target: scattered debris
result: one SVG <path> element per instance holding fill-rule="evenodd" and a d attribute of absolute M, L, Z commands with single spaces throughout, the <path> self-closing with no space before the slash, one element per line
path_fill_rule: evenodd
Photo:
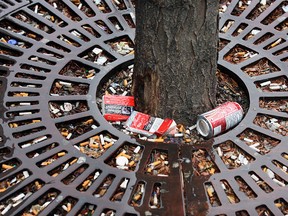
<path fill-rule="evenodd" d="M 20 204 L 34 193 L 41 189 L 44 185 L 44 182 L 40 181 L 41 180 L 36 180 L 29 184 L 24 188 L 21 189 L 16 192 L 11 196 L 9 198 L 5 199 L 0 202 L 0 214 L 2 215 L 6 215 L 10 210 L 14 209 Z M 41 211 L 39 208 L 36 215 Z"/>
<path fill-rule="evenodd" d="M 207 176 L 212 175 L 219 172 L 219 170 L 218 168 L 208 153 L 205 149 L 201 149 L 193 151 L 192 156 L 192 162 L 193 170 L 196 176 Z"/>
<path fill-rule="evenodd" d="M 236 195 L 232 188 L 228 182 L 229 181 L 223 180 L 219 181 L 221 182 L 221 185 L 230 203 L 234 204 L 235 203 L 239 203 L 240 201 L 238 197 Z"/>
<path fill-rule="evenodd" d="M 87 170 L 86 163 L 72 170 L 70 167 L 74 164 L 83 162 L 81 158 L 68 158 L 62 161 L 67 155 L 67 151 L 54 149 L 62 143 L 54 143 L 51 135 L 44 133 L 45 127 L 29 128 L 42 123 L 41 117 L 21 120 L 30 115 L 40 115 L 37 109 L 29 109 L 39 105 L 39 101 L 29 101 L 31 97 L 38 97 L 37 88 L 41 88 L 47 74 L 52 71 L 49 65 L 55 65 L 58 60 L 64 59 L 64 55 L 71 52 L 69 46 L 81 47 L 80 40 L 88 42 L 92 36 L 99 38 L 106 34 L 123 31 L 126 27 L 115 17 L 109 17 L 107 21 L 98 20 L 82 27 L 79 31 L 72 28 L 54 41 L 47 41 L 38 33 L 51 34 L 58 27 L 62 28 L 68 25 L 67 19 L 78 22 L 84 17 L 92 17 L 99 13 L 109 13 L 117 9 L 126 11 L 128 3 L 122 0 L 113 0 L 107 4 L 105 0 L 94 0 L 89 3 L 83 0 L 60 1 L 46 0 L 47 3 L 35 4 L 17 14 L 12 13 L 11 18 L 31 28 L 22 28 L 17 22 L 3 19 L 0 24 L 3 30 L 0 34 L 0 42 L 5 45 L 0 48 L 0 55 L 17 57 L 22 55 L 24 49 L 28 49 L 33 45 L 29 42 L 34 40 L 43 42 L 45 48 L 37 49 L 33 55 L 27 57 L 30 63 L 20 65 L 21 72 L 16 72 L 15 77 L 20 80 L 32 80 L 36 82 L 11 82 L 11 86 L 19 91 L 10 91 L 7 97 L 14 97 L 6 105 L 10 110 L 6 113 L 8 118 L 16 118 L 7 125 L 16 132 L 12 135 L 15 139 L 23 138 L 18 144 L 20 148 L 25 149 L 28 158 L 37 160 L 37 167 L 50 170 L 49 165 L 61 160 L 58 167 L 49 171 L 49 175 L 56 177 L 69 168 L 69 174 L 61 179 L 64 184 L 69 185 Z M 59 80 L 55 80 L 50 91 L 48 108 L 57 128 L 66 141 L 73 142 L 74 147 L 86 156 L 93 158 L 103 157 L 107 165 L 126 171 L 135 171 L 140 161 L 145 147 L 127 143 L 115 149 L 117 139 L 107 132 L 102 132 L 82 138 L 82 135 L 98 128 L 98 123 L 92 117 L 76 119 L 70 116 L 88 111 L 90 102 L 61 99 L 61 96 L 87 95 L 90 87 L 87 83 L 95 78 L 102 67 L 110 68 L 109 64 L 117 60 L 107 52 L 111 51 L 117 56 L 134 54 L 134 44 L 127 38 L 110 38 L 100 46 L 95 46 L 79 55 L 83 62 L 92 61 L 85 65 L 76 61 L 66 65 L 59 73 Z M 183 144 L 201 144 L 203 140 L 195 129 L 197 125 L 185 126 L 173 122 L 173 134 L 167 134 L 166 128 L 155 133 L 143 134 L 124 128 L 124 122 L 131 114 L 133 105 L 125 115 L 125 119 L 107 119 L 113 126 L 134 137 L 150 141 Z M 133 65 L 127 67 L 113 69 L 113 76 L 97 90 L 97 103 L 99 107 L 105 105 L 105 97 L 131 97 Z M 228 101 L 236 101 L 243 107 L 244 113 L 248 110 L 248 98 L 238 84 L 218 69 L 217 104 L 221 105 Z M 214 149 L 228 169 L 234 169 L 241 166 L 248 166 L 255 159 L 238 145 L 230 141 L 216 145 Z M 15 171 L 22 164 L 13 158 L 1 163 L 0 172 L 5 178 L 0 181 L 0 194 L 23 182 L 33 174 L 29 170 Z M 280 141 L 252 130 L 246 130 L 237 137 L 260 155 L 268 154 Z M 165 177 L 169 176 L 171 171 L 167 152 L 158 149 L 152 151 L 145 167 L 145 174 L 154 176 Z M 221 171 L 215 165 L 213 155 L 201 148 L 192 152 L 193 169 L 195 176 L 208 176 Z M 102 176 L 102 169 L 90 170 L 86 177 L 77 182 L 79 192 L 87 191 L 100 176 L 102 183 L 93 194 L 96 198 L 105 195 L 116 176 Z M 40 181 L 35 181 L 0 203 L 0 213 L 8 215 L 18 205 L 46 184 Z M 38 215 L 59 196 L 59 190 L 49 189 L 20 213 L 24 216 Z M 285 118 L 260 114 L 254 119 L 255 124 L 284 136 L 288 135 L 287 122 Z M 241 70 L 252 77 L 278 72 L 279 68 L 267 59 L 263 58 L 244 66 Z M 247 30 L 244 22 L 236 26 L 233 18 L 225 23 L 221 29 L 222 34 L 233 31 L 232 36 L 250 40 L 265 29 L 253 28 L 246 36 L 242 35 Z M 287 19 L 279 19 L 282 14 L 287 13 L 288 2 L 284 1 L 260 22 L 265 25 L 278 21 L 274 28 L 278 31 L 287 30 Z M 276 79 L 257 79 L 256 86 L 262 92 L 287 92 L 287 80 L 284 76 Z M 224 58 L 230 63 L 239 64 L 258 55 L 255 51 L 237 44 Z M 288 112 L 288 103 L 286 98 L 264 97 L 259 102 L 260 108 L 281 112 Z M 273 160 L 270 168 L 263 167 L 263 172 L 278 186 L 284 187 L 288 183 L 274 172 L 273 166 L 278 170 L 287 174 L 287 167 L 281 161 Z M 231 0 L 220 0 L 219 12 L 224 13 L 228 10 L 235 16 L 239 16 L 251 5 L 252 1 L 244 0 L 238 1 L 235 8 L 231 8 Z M 146 182 L 140 180 L 135 187 L 129 203 L 132 207 L 141 207 L 144 198 Z M 58 215 L 75 214 L 71 210 L 78 200 L 72 196 L 64 199 L 51 214 Z M 131 180 L 125 177 L 120 182 L 116 191 L 109 194 L 111 202 L 121 202 Z M 161 183 L 154 184 L 149 202 L 149 208 L 162 208 Z M 276 0 L 259 0 L 254 9 L 245 18 L 255 20 Z M 285 38 L 272 38 L 272 34 L 263 34 L 253 45 L 261 44 L 271 38 L 264 50 L 270 50 L 285 42 Z M 220 206 L 221 202 L 216 192 L 219 188 L 208 182 L 205 186 L 211 206 Z M 240 190 L 251 200 L 258 196 L 241 176 L 235 178 Z M 221 180 L 221 185 L 230 203 L 238 203 L 239 199 L 234 192 L 229 180 Z M 262 190 L 269 194 L 273 189 L 255 173 L 249 172 L 250 176 Z M 78 215 L 94 215 L 97 206 L 89 203 L 83 203 Z M 275 206 L 284 214 L 288 214 L 287 203 L 282 197 L 274 201 Z M 135 16 L 132 12 L 121 16 L 131 28 L 135 28 Z M 258 214 L 273 215 L 266 205 L 256 207 Z M 101 216 L 114 216 L 117 211 L 110 209 L 103 209 Z M 1 66 L 11 67 L 15 62 L 1 58 Z M 219 51 L 232 41 L 220 39 Z M 0 148 L 0 157 L 9 155 L 12 151 Z M 271 54 L 280 55 L 287 52 L 287 48 Z M 236 215 L 248 215 L 246 210 L 236 212 Z M 111 154 L 108 158 L 102 156 L 108 149 Z M 102 111 L 104 116 L 108 114 L 105 107 Z M 34 91 L 19 90 L 28 87 Z M 282 153 L 283 158 L 288 159 L 287 153 Z M 60 12 L 69 19 L 59 17 Z M 32 64 L 47 65 L 43 68 Z M 128 4 L 135 5 L 135 1 L 131 0 Z M 81 78 L 86 80 L 82 83 L 78 82 Z M 80 31 L 86 31 L 88 37 Z M 70 83 L 69 77 L 74 77 Z M 27 130 L 21 130 L 23 125 Z M 79 14 L 75 13 L 78 7 Z M 20 107 L 26 110 L 19 111 Z M 38 134 L 32 139 L 34 133 Z M 247 105 L 243 106 L 243 100 Z M 53 154 L 47 154 L 52 150 Z M 55 9 L 54 14 L 51 9 Z M 62 122 L 62 118 L 67 122 Z"/>
<path fill-rule="evenodd" d="M 130 205 L 134 207 L 138 207 L 142 204 L 145 191 L 145 183 L 143 182 L 139 182 L 135 187 L 134 191 L 132 195 L 132 198 L 130 202 Z"/>
<path fill-rule="evenodd" d="M 280 142 L 279 140 L 273 138 L 261 133 L 255 131 L 250 129 L 247 129 L 237 137 L 241 138 L 239 139 L 245 142 L 248 146 L 258 153 L 262 155 L 268 154 L 273 148 L 277 146 Z"/>
<path fill-rule="evenodd" d="M 242 62 L 254 57 L 258 55 L 259 54 L 250 49 L 243 46 L 237 45 L 229 51 L 223 59 L 233 64 L 240 64 Z"/>
<path fill-rule="evenodd" d="M 288 80 L 287 78 L 282 76 L 283 77 L 274 78 L 274 79 L 257 82 L 256 83 L 256 87 L 260 90 L 264 92 L 287 92 L 288 90 Z"/>
<path fill-rule="evenodd" d="M 128 171 L 134 171 L 140 160 L 142 155 L 143 149 L 143 147 L 138 145 L 126 144 L 125 144 L 119 148 L 106 162 L 109 165 L 117 168 L 120 169 Z"/>
<path fill-rule="evenodd" d="M 254 160 L 254 158 L 240 148 L 231 141 L 227 141 L 215 147 L 215 149 L 217 153 L 224 163 L 228 169 L 234 169 L 244 165 L 248 165 L 250 163 Z"/>
<path fill-rule="evenodd" d="M 161 201 L 162 203 L 161 196 L 161 184 L 159 183 L 155 183 L 153 189 L 153 191 L 152 191 L 149 203 L 149 207 L 153 209 L 159 208 L 157 209 L 161 208 L 162 204 Z"/>
<path fill-rule="evenodd" d="M 131 115 L 125 123 L 125 126 L 127 130 L 133 132 L 141 134 L 148 137 L 154 134 L 158 136 L 162 136 L 166 134 L 175 134 L 176 125 L 175 121 L 172 120 L 167 118 L 163 120 L 164 119 L 153 117 L 149 115 L 135 111 L 133 111 Z"/>
<path fill-rule="evenodd" d="M 239 123 L 242 120 L 244 113 L 242 108 L 238 103 L 234 102 L 228 102 L 226 103 L 221 105 L 212 110 L 198 116 L 197 121 L 197 131 L 203 136 L 207 138 L 210 138 L 224 132 L 225 131 L 233 127 Z"/>
<path fill-rule="evenodd" d="M 209 201 L 212 207 L 222 206 L 221 205 L 221 203 L 212 183 L 208 182 L 206 183 L 205 184 L 205 189 L 209 199 Z"/>
<path fill-rule="evenodd" d="M 151 175 L 155 176 L 168 177 L 170 173 L 170 167 L 167 153 L 161 150 L 153 150 L 151 154 L 148 162 L 146 166 L 145 173 Z"/>
<path fill-rule="evenodd" d="M 112 147 L 117 140 L 116 138 L 109 133 L 108 132 L 106 133 L 102 133 L 92 136 L 89 138 L 81 142 L 74 145 L 75 148 L 79 151 L 83 153 L 89 157 L 96 159 L 97 158 L 104 154 L 110 147 Z"/>
<path fill-rule="evenodd" d="M 270 130 L 275 133 L 279 134 L 283 136 L 287 136 L 288 134 L 288 120 L 285 118 L 280 118 L 267 115 L 258 114 L 254 120 L 253 123 L 263 128 Z"/>
<path fill-rule="evenodd" d="M 135 104 L 134 99 L 134 97 L 130 96 L 120 96 L 108 95 L 104 95 L 102 98 L 102 113 L 105 119 L 109 121 L 122 121 L 127 120 L 132 113 L 134 109 Z M 112 87 L 108 88 L 114 93 L 115 92 L 117 91 Z"/>
<path fill-rule="evenodd" d="M 115 178 L 115 175 L 108 175 L 101 184 L 96 190 L 93 195 L 94 195 L 94 197 L 100 198 L 100 197 L 104 196 L 107 191 L 113 182 Z"/>

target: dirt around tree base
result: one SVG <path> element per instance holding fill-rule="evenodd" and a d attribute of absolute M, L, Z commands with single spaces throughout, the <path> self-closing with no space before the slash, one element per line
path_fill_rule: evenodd
<path fill-rule="evenodd" d="M 216 73 L 218 82 L 217 85 L 217 91 L 216 100 L 217 106 L 222 104 L 226 102 L 235 102 L 239 103 L 242 107 L 245 115 L 249 107 L 249 101 L 248 96 L 245 90 L 242 86 L 240 81 L 233 78 L 228 75 L 224 69 L 218 69 Z M 158 138 L 155 134 L 150 137 L 142 136 L 138 134 L 127 131 L 124 127 L 124 122 L 118 122 L 110 122 L 113 126 L 120 130 L 124 133 L 136 138 L 153 142 L 177 143 L 178 144 L 202 144 L 208 140 L 199 135 L 196 129 L 196 122 L 191 122 L 191 125 L 182 125 L 181 122 L 177 122 L 177 135 L 175 136 L 170 135 Z M 133 65 L 131 65 L 119 71 L 118 71 L 111 75 L 110 79 L 103 82 L 98 90 L 97 101 L 98 108 L 101 110 L 102 108 L 102 96 L 106 94 L 107 95 L 122 95 L 131 96 L 132 77 L 133 71 Z"/>

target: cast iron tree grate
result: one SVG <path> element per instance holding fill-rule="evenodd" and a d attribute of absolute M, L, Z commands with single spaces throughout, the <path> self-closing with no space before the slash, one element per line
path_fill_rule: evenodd
<path fill-rule="evenodd" d="M 211 215 L 283 215 L 287 214 L 287 150 L 286 146 L 287 140 L 287 95 L 287 5 L 288 1 L 227 1 L 220 1 L 220 10 L 219 33 L 220 39 L 218 64 L 227 69 L 228 73 L 237 76 L 246 86 L 250 101 L 250 107 L 244 118 L 238 126 L 224 135 L 216 137 L 213 141 L 212 148 L 208 147 L 213 156 L 219 172 L 206 179 L 204 185 Z M 192 152 L 188 152 L 183 156 L 188 157 Z M 190 198 L 191 203 L 194 198 Z"/>
<path fill-rule="evenodd" d="M 11 13 L 1 20 L 1 61 L 2 89 L 6 89 L 2 100 L 6 111 L 3 117 L 3 138 L 1 152 L 1 214 L 18 215 L 33 214 L 50 215 L 90 215 L 113 215 L 138 215 L 150 210 L 159 215 L 163 208 L 169 211 L 168 190 L 177 196 L 177 211 L 184 214 L 179 168 L 171 168 L 172 162 L 177 160 L 177 146 L 141 144 L 121 133 L 104 120 L 96 105 L 96 92 L 99 84 L 107 74 L 132 64 L 135 28 L 134 6 L 132 1 L 31 1 L 29 5 Z M 147 163 L 153 163 L 153 159 L 161 156 L 168 164 L 169 176 L 160 178 L 147 173 Z M 114 160 L 121 154 L 129 158 L 129 166 L 126 170 L 118 169 Z M 150 203 L 150 197 L 156 195 L 157 203 Z M 174 183 L 180 186 L 172 189 L 168 188 Z M 119 50 L 118 45 L 124 47 Z M 153 155 L 152 159 L 145 159 Z"/>
<path fill-rule="evenodd" d="M 20 9 L 19 8 L 29 4 L 31 2 L 27 0 L 4 0 L 0 2 L 0 16 L 1 18 L 7 15 L 13 11 L 16 10 Z"/>
<path fill-rule="evenodd" d="M 219 43 L 219 68 L 239 80 L 247 90 L 251 104 L 243 121 L 232 130 L 211 140 L 209 144 L 200 146 L 165 144 L 140 142 L 124 134 L 105 121 L 97 106 L 96 99 L 98 86 L 114 74 L 132 65 L 134 56 L 135 16 L 134 12 L 135 2 L 130 0 L 60 1 L 7 1 L 2 2 L 9 7 L 1 9 L 0 36 L 0 87 L 3 92 L 1 97 L 0 158 L 0 212 L 5 215 L 25 215 L 24 213 L 35 215 L 71 215 L 84 214 L 102 215 L 183 215 L 196 214 L 226 215 L 287 214 L 287 147 L 287 85 L 287 21 L 288 1 L 220 1 Z M 211 176 L 194 175 L 198 165 L 192 162 L 195 157 L 203 158 L 214 169 Z M 149 169 L 158 156 L 166 166 L 160 175 L 153 175 Z M 117 167 L 115 160 L 124 154 L 131 165 L 125 169 Z M 194 204 L 203 201 L 203 205 Z"/>

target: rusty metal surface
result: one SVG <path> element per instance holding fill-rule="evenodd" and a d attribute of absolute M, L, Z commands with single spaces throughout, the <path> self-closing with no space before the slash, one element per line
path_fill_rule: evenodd
<path fill-rule="evenodd" d="M 53 5 L 53 1 L 32 1 L 28 4 L 20 1 L 15 5 L 1 11 L 0 36 L 7 41 L 0 41 L 0 87 L 1 91 L 0 148 L 0 185 L 15 178 L 23 180 L 13 184 L 0 194 L 0 205 L 8 205 L 12 198 L 31 190 L 32 194 L 19 204 L 11 207 L 6 215 L 20 215 L 28 211 L 40 201 L 42 206 L 48 199 L 50 204 L 41 210 L 40 215 L 47 215 L 59 212 L 63 215 L 76 215 L 88 205 L 95 205 L 93 216 L 112 210 L 119 215 L 264 215 L 262 206 L 266 206 L 267 215 L 283 215 L 277 203 L 288 201 L 287 188 L 288 177 L 284 167 L 288 165 L 287 135 L 278 130 L 274 132 L 264 127 L 269 118 L 279 119 L 287 125 L 287 112 L 264 109 L 259 104 L 260 100 L 288 100 L 288 95 L 286 90 L 266 91 L 259 84 L 275 78 L 287 79 L 287 12 L 266 18 L 274 10 L 287 5 L 287 1 L 266 1 L 274 3 L 252 20 L 251 12 L 259 9 L 259 1 L 253 1 L 248 5 L 238 8 L 239 1 L 231 1 L 226 10 L 220 14 L 219 28 L 221 41 L 227 41 L 219 53 L 218 66 L 228 74 L 234 77 L 246 90 L 250 100 L 250 107 L 243 120 L 238 126 L 224 134 L 216 137 L 203 146 L 193 145 L 157 144 L 135 140 L 117 130 L 104 119 L 97 107 L 96 96 L 99 84 L 121 69 L 133 64 L 133 54 L 122 55 L 112 49 L 108 42 L 120 38 L 125 38 L 134 41 L 135 28 L 133 15 L 135 6 L 131 0 L 120 1 L 120 6 L 114 1 L 106 1 L 105 7 L 97 7 L 94 1 L 81 1 L 86 9 L 83 13 L 73 2 L 66 0 L 61 1 L 65 9 L 58 10 L 62 5 Z M 141 157 L 135 168 L 128 171 L 115 168 L 111 159 L 122 150 L 124 145 L 132 147 L 141 146 Z M 79 148 L 82 143 L 97 135 L 103 134 L 115 139 L 115 143 L 100 156 L 91 157 Z M 206 176 L 196 175 L 193 165 L 193 152 L 204 148 L 217 168 L 215 174 Z M 168 156 L 170 171 L 169 176 L 154 176 L 147 173 L 146 166 L 155 150 L 162 152 Z M 234 167 L 228 167 L 220 156 L 218 147 L 224 143 L 230 145 L 248 158 L 247 163 Z M 83 107 L 73 114 L 56 117 L 50 110 L 50 102 L 58 104 L 82 102 Z M 262 59 L 266 59 L 277 68 L 277 72 L 270 71 L 259 75 L 249 75 L 246 68 Z M 265 149 L 258 152 L 242 139 L 250 138 L 251 133 L 266 135 L 266 141 L 258 140 Z M 109 64 L 94 63 L 90 54 L 84 57 L 96 47 L 101 48 L 107 57 Z M 139 183 L 145 184 L 145 192 L 139 206 L 134 208 L 130 204 Z M 155 184 L 160 187 L 161 200 L 160 208 L 154 208 L 149 205 Z M 105 179 L 112 176 L 114 180 L 102 198 L 93 196 Z M 121 201 L 110 201 L 125 178 L 129 182 Z M 101 174 L 85 192 L 78 189 L 90 175 L 94 175 L 98 170 Z M 254 192 L 253 198 L 247 196 L 240 190 L 237 181 L 240 177 Z M 67 72 L 66 67 L 76 62 L 87 70 L 80 73 Z M 218 197 L 219 206 L 214 206 L 207 193 L 207 185 L 214 188 L 214 195 Z M 230 202 L 222 186 L 223 182 L 231 186 L 230 193 L 237 198 Z M 253 174 L 266 183 L 266 192 L 251 178 Z M 53 19 L 35 13 L 36 6 L 53 15 Z M 57 87 L 61 81 L 73 86 L 59 93 Z M 17 46 L 6 43 L 10 39 L 15 39 L 25 45 Z M 83 74 L 94 68 L 94 79 L 89 79 Z M 259 33 L 248 39 L 248 35 L 254 28 L 261 29 Z M 19 14 L 23 14 L 36 22 L 32 24 L 23 20 Z M 274 178 L 285 185 L 278 183 L 267 175 L 267 168 L 274 173 Z M 234 54 L 238 52 L 249 52 L 248 59 Z M 69 203 L 73 205 L 69 213 L 62 208 Z M 23 31 L 15 32 L 6 26 L 11 25 Z M 84 26 L 92 27 L 94 35 L 85 30 Z M 50 165 L 44 165 L 46 160 L 54 158 Z M 60 172 L 59 167 L 67 164 L 67 168 Z M 273 37 L 261 39 L 268 32 Z M 30 176 L 23 179 L 23 171 Z M 117 19 L 119 27 L 112 23 Z M 240 24 L 243 31 L 237 31 Z M 3 168 L 3 164 L 8 166 L 7 170 Z M 229 28 L 224 27 L 231 21 Z M 71 175 L 75 177 L 70 183 Z M 67 138 L 70 132 L 72 138 Z M 274 42 L 283 38 L 279 43 Z M 130 16 L 129 21 L 125 19 Z"/>
<path fill-rule="evenodd" d="M 145 170 L 151 153 L 156 150 L 164 151 L 168 156 L 169 165 L 178 160 L 177 145 L 151 144 L 152 143 L 141 144 L 120 132 L 110 125 L 102 116 L 96 105 L 96 93 L 99 83 L 107 74 L 132 63 L 133 55 L 122 56 L 115 51 L 105 42 L 123 36 L 134 40 L 135 29 L 129 26 L 133 20 L 134 7 L 130 1 L 121 2 L 121 6 L 126 6 L 123 10 L 114 3 L 107 1 L 110 13 L 102 13 L 93 1 L 87 1 L 86 7 L 90 8 L 93 12 L 90 18 L 69 1 L 56 1 L 59 8 L 59 2 L 66 4 L 67 11 L 63 14 L 47 1 L 32 1 L 29 5 L 4 17 L 1 21 L 2 25 L 0 32 L 1 36 L 22 41 L 29 45 L 25 48 L 1 42 L 2 49 L 14 52 L 20 51 L 19 55 L 13 57 L 9 51 L 1 54 L 1 75 L 3 95 L 1 101 L 4 109 L 1 125 L 1 135 L 3 139 L 1 146 L 1 165 L 13 164 L 14 168 L 0 174 L 1 183 L 10 182 L 20 173 L 26 170 L 30 173 L 29 177 L 1 192 L 1 204 L 6 206 L 11 203 L 11 199 L 24 191 L 31 190 L 29 184 L 42 181 L 42 187 L 18 205 L 10 209 L 7 214 L 12 215 L 20 215 L 26 212 L 40 200 L 42 206 L 46 196 L 55 197 L 47 207 L 42 209 L 40 215 L 47 215 L 61 210 L 61 214 L 66 215 L 61 205 L 67 205 L 66 200 L 72 204 L 72 208 L 67 215 L 75 215 L 85 208 L 84 204 L 92 204 L 96 206 L 93 215 L 101 215 L 104 211 L 113 210 L 118 215 L 143 215 L 150 212 L 154 215 L 160 215 L 165 211 L 180 215 L 184 215 L 184 209 L 179 166 L 171 169 L 170 177 L 160 177 L 148 175 Z M 135 146 L 140 145 L 142 149 L 141 160 L 133 170 L 128 171 L 120 170 L 108 164 L 113 155 L 126 144 Z M 100 134 L 109 134 L 118 141 L 97 159 L 88 156 L 74 147 L 83 141 Z M 48 106 L 51 101 L 58 103 L 82 101 L 87 107 L 82 107 L 77 114 L 53 118 Z M 95 79 L 58 74 L 71 61 L 84 64 L 84 68 L 95 69 Z M 110 64 L 100 65 L 84 59 L 82 53 L 98 45 L 108 52 L 113 60 Z M 88 127 L 68 140 L 60 134 L 61 128 L 80 123 L 84 119 L 93 119 L 94 129 Z M 55 95 L 55 81 L 72 82 L 75 89 L 78 85 L 88 86 L 83 92 L 67 91 L 60 96 Z M 145 182 L 145 191 L 138 208 L 129 205 L 139 182 Z M 150 199 L 156 183 L 161 189 L 161 198 L 160 209 L 154 209 L 149 206 Z M 58 26 L 35 12 L 36 4 L 40 12 L 40 7 L 62 20 L 66 24 Z M 94 197 L 95 191 L 110 174 L 115 178 L 103 197 Z M 101 174 L 86 191 L 80 191 L 76 189 L 97 169 Z M 110 201 L 113 195 L 123 181 L 128 178 L 129 182 L 121 201 Z M 20 13 L 52 29 L 47 31 L 43 28 L 38 29 L 23 20 Z M 77 43 L 78 48 L 57 38 L 61 35 L 66 36 Z M 98 33 L 97 37 L 82 29 L 83 25 L 89 25 Z M 68 163 L 71 165 L 57 176 L 53 170 Z M 105 23 L 112 32 L 107 33 L 104 28 L 97 26 L 95 22 L 100 20 Z M 85 36 L 85 40 L 81 40 L 69 32 L 75 29 Z M 12 32 L 7 26 L 15 25 L 15 29 L 27 31 L 23 35 Z M 122 30 L 117 30 L 109 18 L 113 17 L 121 24 Z M 65 16 L 73 13 L 79 16 L 79 22 L 74 21 Z M 49 42 L 54 42 L 60 45 L 65 51 L 49 46 Z M 44 49 L 59 55 L 50 56 L 39 53 Z M 28 97 L 15 96 L 16 92 L 28 92 Z M 69 182 L 69 175 L 77 172 L 74 182 Z M 174 205 L 170 206 L 170 193 L 175 196 Z M 18 106 L 20 102 L 31 103 L 26 106 Z M 43 166 L 49 159 L 54 161 L 49 165 Z M 128 24 L 125 20 L 125 16 L 131 17 Z M 11 128 L 12 121 L 18 126 Z M 35 56 L 39 58 L 38 62 L 33 61 Z M 44 138 L 44 140 L 37 142 L 37 138 Z M 65 152 L 63 158 L 57 155 Z M 29 124 L 33 119 L 37 121 L 33 124 Z M 22 112 L 33 112 L 27 115 Z M 76 164 L 71 162 L 77 158 Z M 58 194 L 52 196 L 52 191 Z M 5 59 L 12 59 L 6 63 Z M 27 120 L 27 124 L 20 125 Z M 35 150 L 39 156 L 35 157 Z M 26 88 L 20 87 L 29 84 Z M 85 127 L 81 123 L 79 127 Z"/>

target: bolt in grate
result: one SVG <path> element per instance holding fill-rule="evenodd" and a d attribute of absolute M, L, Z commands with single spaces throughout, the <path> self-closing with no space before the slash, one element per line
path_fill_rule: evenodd
<path fill-rule="evenodd" d="M 90 215 L 114 215 L 185 215 L 201 214 L 218 215 L 287 215 L 287 178 L 288 154 L 286 146 L 288 132 L 287 117 L 287 78 L 287 23 L 288 1 L 240 1 L 236 0 L 220 1 L 219 39 L 219 68 L 232 77 L 246 90 L 250 101 L 250 105 L 242 122 L 232 130 L 211 140 L 203 145 L 181 145 L 138 141 L 119 131 L 105 120 L 99 110 L 98 96 L 103 94 L 101 87 L 119 94 L 130 94 L 131 78 L 123 80 L 124 89 L 108 88 L 105 83 L 114 74 L 120 72 L 131 73 L 134 55 L 135 16 L 134 12 L 135 2 L 131 0 L 64 1 L 19 1 L 5 0 L 0 3 L 0 85 L 1 93 L 0 162 L 0 213 L 5 215 L 23 215 L 27 213 L 35 215 Z"/>

